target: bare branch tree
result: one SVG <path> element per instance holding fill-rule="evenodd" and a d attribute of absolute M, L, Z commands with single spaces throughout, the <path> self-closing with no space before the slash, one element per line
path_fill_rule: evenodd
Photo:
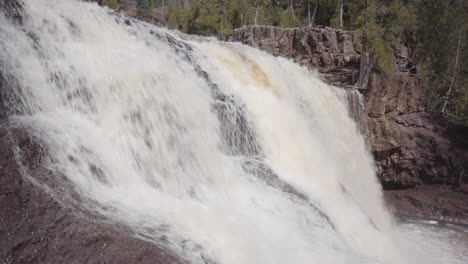
<path fill-rule="evenodd" d="M 343 14 L 344 0 L 339 0 L 339 28 L 342 29 L 343 29 Z"/>
<path fill-rule="evenodd" d="M 294 20 L 295 22 L 296 20 L 295 12 L 292 0 L 290 0 L 290 4 L 292 12 L 292 13 Z"/>
<path fill-rule="evenodd" d="M 257 25 L 257 22 L 259 10 L 259 5 L 257 5 L 256 10 L 254 22 L 254 25 Z"/>
<path fill-rule="evenodd" d="M 316 13 L 318 8 L 318 0 L 315 5 L 315 6 L 312 17 L 311 22 L 311 26 L 315 26 Z"/>
<path fill-rule="evenodd" d="M 458 37 L 457 51 L 456 52 L 454 70 L 453 68 L 453 73 L 449 87 L 444 97 L 444 101 L 441 110 L 442 113 L 445 114 L 450 96 L 452 92 L 453 86 L 456 78 L 458 65 L 459 58 L 459 54 L 461 41 L 462 32 L 462 28 L 460 26 Z"/>

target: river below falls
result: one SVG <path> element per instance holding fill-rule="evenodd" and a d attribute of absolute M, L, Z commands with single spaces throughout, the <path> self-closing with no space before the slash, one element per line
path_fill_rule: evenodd
<path fill-rule="evenodd" d="M 403 218 L 399 224 L 401 231 L 403 237 L 417 246 L 408 249 L 415 258 L 421 258 L 423 255 L 425 259 L 445 259 L 447 263 L 465 263 L 468 259 L 468 227 L 466 226 L 459 225 L 430 220 L 426 220 L 411 218 Z"/>

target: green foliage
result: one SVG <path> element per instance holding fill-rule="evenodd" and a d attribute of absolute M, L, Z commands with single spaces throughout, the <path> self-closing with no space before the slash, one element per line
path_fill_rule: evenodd
<path fill-rule="evenodd" d="M 334 28 L 338 28 L 339 26 L 339 17 L 336 15 L 334 15 L 330 21 L 330 26 Z"/>
<path fill-rule="evenodd" d="M 363 40 L 364 51 L 370 53 L 374 59 L 377 67 L 381 70 L 387 73 L 394 71 L 395 67 L 395 64 L 392 57 L 392 49 L 387 45 L 388 41 L 384 37 L 385 29 L 378 23 L 379 13 L 378 5 L 376 0 L 369 0 L 365 7 L 360 4 L 356 4 L 351 7 L 355 10 L 356 14 L 351 21 L 351 25 L 357 29 Z"/>
<path fill-rule="evenodd" d="M 343 11 L 343 26 L 345 30 L 356 30 L 360 35 L 363 42 L 363 51 L 371 54 L 377 68 L 386 74 L 395 70 L 394 53 L 403 44 L 409 47 L 414 55 L 420 55 L 424 60 L 414 62 L 423 66 L 418 68 L 425 84 L 428 101 L 428 109 L 446 116 L 451 122 L 468 125 L 468 91 L 466 84 L 468 80 L 468 38 L 467 34 L 468 22 L 467 18 L 468 1 L 464 0 L 345 0 Z M 339 0 L 164 0 L 165 6 L 169 6 L 168 17 L 169 27 L 193 34 L 211 35 L 230 34 L 234 28 L 255 24 L 262 25 L 272 25 L 284 27 L 293 27 L 306 25 L 316 6 L 315 25 L 338 27 Z M 149 18 L 154 5 L 161 6 L 162 0 L 137 0 L 137 13 L 140 18 Z M 113 0 L 106 0 L 105 4 L 116 8 Z"/>
<path fill-rule="evenodd" d="M 222 34 L 230 34 L 233 28 L 240 27 L 244 25 L 254 24 L 255 18 L 257 15 L 257 25 L 273 25 L 275 16 L 275 10 L 270 0 L 258 0 L 254 1 L 244 0 L 233 0 L 229 1 L 217 0 L 192 0 L 190 7 L 179 7 L 175 6 L 169 9 L 169 28 L 178 29 L 188 33 L 205 35 Z M 258 15 L 257 13 L 258 6 Z"/>
<path fill-rule="evenodd" d="M 218 0 L 193 0 L 191 5 L 186 7 L 174 5 L 170 6 L 168 15 L 169 25 L 170 28 L 177 29 L 187 33 L 206 35 L 212 35 L 221 33 L 225 34 L 229 33 L 232 29 L 231 25 L 228 23 L 227 18 L 229 14 L 227 12 L 227 6 L 225 2 Z"/>
<path fill-rule="evenodd" d="M 416 22 L 414 14 L 414 10 L 413 6 L 409 4 L 405 5 L 402 0 L 393 0 L 381 15 L 381 22 L 382 26 L 385 30 L 384 34 L 386 42 L 393 48 L 397 48 L 402 40 L 405 41 L 404 34 L 406 32 L 412 32 L 415 30 Z"/>
<path fill-rule="evenodd" d="M 247 0 L 231 0 L 229 2 L 227 16 L 227 20 L 231 22 L 230 23 L 233 28 L 236 28 L 240 27 L 244 25 L 251 24 L 253 20 L 253 15 L 251 11 L 251 1 Z"/>
<path fill-rule="evenodd" d="M 466 86 L 467 77 L 466 79 L 466 75 L 463 79 L 466 83 L 458 84 L 455 94 L 451 99 L 449 107 L 450 114 L 448 119 L 453 123 L 458 125 L 462 125 L 468 128 L 468 94 Z"/>
<path fill-rule="evenodd" d="M 193 13 L 195 15 L 193 32 L 204 34 L 217 34 L 224 31 L 226 26 L 225 21 L 223 16 L 225 12 L 225 7 L 223 2 L 218 0 L 197 0 L 192 3 Z"/>
<path fill-rule="evenodd" d="M 191 10 L 187 8 L 179 7 L 170 7 L 168 11 L 168 27 L 170 28 L 179 30 L 183 32 L 188 32 L 190 17 L 191 19 L 190 12 Z"/>
<path fill-rule="evenodd" d="M 287 9 L 283 11 L 280 17 L 280 26 L 283 27 L 288 28 L 295 27 L 297 26 L 297 22 L 293 9 L 290 7 L 287 8 Z"/>
<path fill-rule="evenodd" d="M 110 8 L 115 9 L 119 9 L 120 5 L 117 0 L 103 0 L 102 3 L 104 5 L 109 7 Z"/>
<path fill-rule="evenodd" d="M 389 73 L 395 70 L 395 63 L 391 55 L 392 51 L 386 44 L 382 34 L 384 32 L 383 28 L 375 23 L 370 22 L 364 25 L 359 31 L 363 38 L 364 50 L 370 53 L 374 59 L 377 67 L 386 73 Z"/>
<path fill-rule="evenodd" d="M 274 14 L 273 14 L 275 11 L 270 0 L 255 0 L 257 1 L 252 1 L 252 5 L 251 5 L 250 9 L 255 20 L 255 15 L 258 5 L 258 12 L 257 25 L 272 25 L 273 23 Z"/>
<path fill-rule="evenodd" d="M 468 90 L 467 86 L 468 76 L 468 55 L 467 34 L 468 22 L 466 18 L 466 10 L 468 10 L 468 3 L 464 1 L 426 0 L 419 0 L 415 6 L 418 26 L 416 32 L 419 39 L 417 47 L 420 51 L 420 53 L 425 55 L 425 59 L 422 71 L 422 75 L 425 85 L 428 102 L 428 109 L 436 113 L 439 113 L 447 117 L 451 122 L 468 126 Z"/>
<path fill-rule="evenodd" d="M 138 18 L 145 19 L 151 17 L 152 13 L 151 5 L 153 1 L 151 0 L 136 0 L 137 16 Z"/>

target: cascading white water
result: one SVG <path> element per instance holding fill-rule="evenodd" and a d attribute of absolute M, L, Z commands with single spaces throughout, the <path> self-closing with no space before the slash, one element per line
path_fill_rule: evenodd
<path fill-rule="evenodd" d="M 468 259 L 462 245 L 448 247 L 444 237 L 432 240 L 428 235 L 424 246 L 416 245 L 422 229 L 410 228 L 402 231 L 385 208 L 370 156 L 354 122 L 349 118 L 345 103 L 314 74 L 285 59 L 272 57 L 258 50 L 237 44 L 220 42 L 213 39 L 191 37 L 128 19 L 96 5 L 70 0 L 26 0 L 24 4 L 22 25 L 0 14 L 0 72 L 16 84 L 14 105 L 21 114 L 14 118 L 30 126 L 44 142 L 48 155 L 44 165 L 54 171 L 55 183 L 53 187 L 37 181 L 59 200 L 100 214 L 111 220 L 126 224 L 137 236 L 163 246 L 192 263 L 205 263 L 208 259 L 217 263 L 463 263 Z M 438 252 L 426 257 L 411 252 Z"/>

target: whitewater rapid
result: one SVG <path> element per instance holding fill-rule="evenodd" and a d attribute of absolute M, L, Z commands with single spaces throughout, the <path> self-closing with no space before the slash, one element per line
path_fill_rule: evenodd
<path fill-rule="evenodd" d="M 52 171 L 53 180 L 41 181 L 28 174 L 23 175 L 45 189 L 65 205 L 93 212 L 129 227 L 136 236 L 161 246 L 191 263 L 257 264 L 272 263 L 467 263 L 466 245 L 453 243 L 447 235 L 431 236 L 436 231 L 417 227 L 403 228 L 396 224 L 384 204 L 381 189 L 376 177 L 372 159 L 356 124 L 349 116 L 345 98 L 340 91 L 321 82 L 316 74 L 291 62 L 239 44 L 220 42 L 214 39 L 189 36 L 133 20 L 93 4 L 70 0 L 28 0 L 23 3 L 22 23 L 0 14 L 0 71 L 13 86 L 10 104 L 15 121 L 26 125 L 43 144 L 47 154 L 43 165 Z"/>

